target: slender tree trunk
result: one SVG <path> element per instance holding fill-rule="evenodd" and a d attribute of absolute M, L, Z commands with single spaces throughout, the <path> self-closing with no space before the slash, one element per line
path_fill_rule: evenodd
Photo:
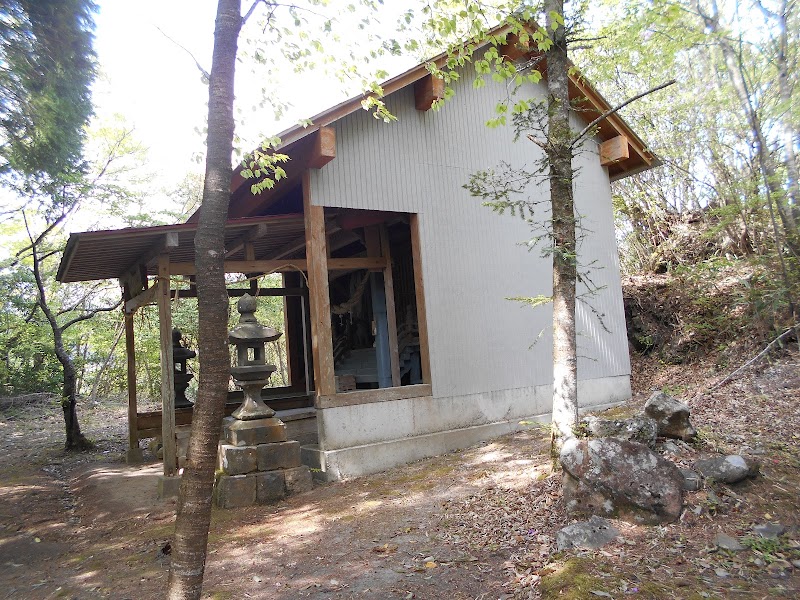
<path fill-rule="evenodd" d="M 697 1 L 696 8 L 708 30 L 715 34 L 717 43 L 722 53 L 730 79 L 751 131 L 753 145 L 767 192 L 773 197 L 784 231 L 784 240 L 786 245 L 796 256 L 800 256 L 800 239 L 798 239 L 797 207 L 786 200 L 787 193 L 778 174 L 766 140 L 758 112 L 752 103 L 751 94 L 743 75 L 743 67 L 741 57 L 722 30 L 717 6 L 715 0 L 712 3 L 712 13 L 707 15 Z M 795 164 L 793 171 L 797 172 Z"/>
<path fill-rule="evenodd" d="M 795 141 L 797 137 L 797 132 L 789 115 L 785 115 L 781 120 L 782 135 L 783 139 L 785 163 L 787 174 L 787 192 L 789 200 L 788 210 L 790 211 L 795 222 L 800 221 L 800 175 L 795 148 Z M 788 31 L 787 31 L 790 6 L 786 0 L 784 0 L 775 16 L 778 21 L 779 27 L 778 53 L 777 60 L 779 94 L 783 105 L 788 112 L 791 105 L 793 86 L 790 78 L 788 53 L 789 49 Z M 793 8 L 796 3 L 792 3 Z"/>
<path fill-rule="evenodd" d="M 195 241 L 195 260 L 197 276 L 199 332 L 198 341 L 200 367 L 198 396 L 195 404 L 186 466 L 181 484 L 167 597 L 171 600 L 199 599 L 201 595 L 211 514 L 214 477 L 221 422 L 226 401 L 230 362 L 227 341 L 228 299 L 224 275 L 224 227 L 227 217 L 232 172 L 231 163 L 234 128 L 233 110 L 235 65 L 238 35 L 242 24 L 240 0 L 219 0 L 216 20 L 215 39 L 209 86 L 209 105 L 206 167 L 202 206 Z"/>
<path fill-rule="evenodd" d="M 100 369 L 96 375 L 88 398 L 90 402 L 94 400 L 102 377 L 112 360 L 117 346 L 125 330 L 124 322 L 119 325 L 119 326 L 113 343 Z"/>
<path fill-rule="evenodd" d="M 553 245 L 553 381 L 552 454 L 556 461 L 565 440 L 573 436 L 578 420 L 577 379 L 577 353 L 575 319 L 576 283 L 576 222 L 574 212 L 572 158 L 568 78 L 567 40 L 563 24 L 564 0 L 547 0 L 547 24 L 553 43 L 550 49 L 546 51 L 548 96 L 548 128 L 547 153 L 549 169 Z M 562 22 L 555 21 L 559 16 Z"/>
<path fill-rule="evenodd" d="M 64 347 L 63 338 L 63 330 L 47 302 L 37 249 L 35 244 L 31 247 L 34 277 L 37 285 L 38 303 L 49 323 L 53 334 L 54 350 L 58 360 L 62 366 L 63 382 L 61 404 L 65 422 L 65 449 L 69 451 L 76 450 L 80 451 L 93 448 L 94 444 L 82 434 L 77 415 L 77 373 L 73 361 Z"/>

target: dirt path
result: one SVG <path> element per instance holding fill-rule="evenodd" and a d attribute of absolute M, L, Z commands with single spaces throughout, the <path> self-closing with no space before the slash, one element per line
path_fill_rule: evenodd
<path fill-rule="evenodd" d="M 800 372 L 796 355 L 710 395 L 702 389 L 709 373 L 683 368 L 658 381 L 641 367 L 637 379 L 644 388 L 667 385 L 690 404 L 702 441 L 671 458 L 682 465 L 713 452 L 757 451 L 763 456 L 762 477 L 746 483 L 687 495 L 685 516 L 676 524 L 653 528 L 616 523 L 623 535 L 618 541 L 596 552 L 556 553 L 554 533 L 569 521 L 563 511 L 558 480 L 548 475 L 547 432 L 531 431 L 358 480 L 325 485 L 274 506 L 232 511 L 215 511 L 210 536 L 205 598 L 217 600 L 247 598 L 286 600 L 297 598 L 447 599 L 486 598 L 800 598 L 800 570 L 791 565 L 800 559 Z M 158 503 L 155 493 L 159 464 L 135 468 L 119 463 L 124 441 L 124 407 L 95 406 L 82 415 L 88 435 L 101 441 L 96 453 L 67 457 L 57 447 L 61 435 L 58 414 L 43 407 L 0 420 L 0 598 L 145 599 L 162 597 L 170 558 L 162 550 L 168 544 L 174 523 L 174 503 Z M 769 544 L 748 537 L 754 523 L 778 522 L 789 528 L 786 535 Z M 749 549 L 736 554 L 717 550 L 711 540 L 719 531 L 751 540 Z"/>

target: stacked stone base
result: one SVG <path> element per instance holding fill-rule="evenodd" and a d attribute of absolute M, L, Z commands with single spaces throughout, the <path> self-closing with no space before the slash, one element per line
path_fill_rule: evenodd
<path fill-rule="evenodd" d="M 301 463 L 299 441 L 287 441 L 286 425 L 275 417 L 243 421 L 230 417 L 223 421 L 223 435 L 218 454 L 218 467 L 222 474 L 218 477 L 215 492 L 215 504 L 222 508 L 233 508 L 272 503 L 291 495 L 312 489 L 312 478 L 309 469 Z"/>

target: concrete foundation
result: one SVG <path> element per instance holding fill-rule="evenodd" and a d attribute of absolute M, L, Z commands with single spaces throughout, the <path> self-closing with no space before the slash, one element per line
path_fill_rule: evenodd
<path fill-rule="evenodd" d="M 303 463 L 315 471 L 314 476 L 323 480 L 340 480 L 375 473 L 403 464 L 470 446 L 485 440 L 550 421 L 552 406 L 552 385 L 539 386 L 457 397 L 421 397 L 317 410 L 320 444 L 304 445 L 301 450 Z M 629 376 L 619 376 L 579 382 L 578 393 L 582 410 L 597 410 L 621 403 L 631 397 Z"/>

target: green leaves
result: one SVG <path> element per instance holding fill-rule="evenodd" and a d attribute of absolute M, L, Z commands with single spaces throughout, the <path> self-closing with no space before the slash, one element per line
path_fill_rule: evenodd
<path fill-rule="evenodd" d="M 531 297 L 525 297 L 517 296 L 504 298 L 508 300 L 521 303 L 524 306 L 532 308 L 536 308 L 540 306 L 552 303 L 553 299 L 552 296 L 538 295 Z"/>
<path fill-rule="evenodd" d="M 565 23 L 563 15 L 555 11 L 549 11 L 548 16 L 549 14 L 549 26 L 551 30 L 555 31 L 560 27 L 565 25 Z"/>
<path fill-rule="evenodd" d="M 3 143 L 0 147 L 0 170 L 9 169 L 24 177 L 37 179 L 41 185 L 49 182 L 56 187 L 58 178 L 69 177 L 83 170 L 82 154 L 85 128 L 92 113 L 90 87 L 95 75 L 95 55 L 91 47 L 94 5 L 88 0 L 9 0 L 0 13 L 0 105 L 0 127 Z"/>
<path fill-rule="evenodd" d="M 244 159 L 241 172 L 242 177 L 256 180 L 251 186 L 251 192 L 255 195 L 274 187 L 277 181 L 286 178 L 286 172 L 281 165 L 286 163 L 290 160 L 288 156 L 274 151 L 280 144 L 279 138 L 274 137 L 264 141 L 259 148 Z"/>

